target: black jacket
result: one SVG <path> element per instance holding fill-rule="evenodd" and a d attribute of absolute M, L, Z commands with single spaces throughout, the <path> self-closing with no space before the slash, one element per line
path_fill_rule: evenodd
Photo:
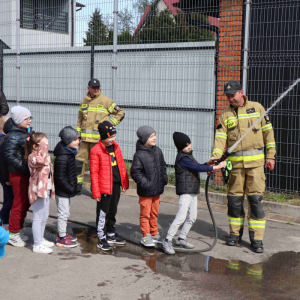
<path fill-rule="evenodd" d="M 4 158 L 4 146 L 3 148 L 4 141 L 6 137 L 7 136 L 1 133 L 0 134 L 0 170 L 1 174 L 6 182 L 10 181 L 9 180 L 9 176 L 8 165 L 5 159 Z"/>
<path fill-rule="evenodd" d="M 75 155 L 65 148 L 63 143 L 59 142 L 56 146 L 54 150 L 55 161 L 54 164 L 54 173 L 55 193 L 59 196 L 68 198 L 76 196 L 77 186 L 76 166 Z"/>
<path fill-rule="evenodd" d="M 168 183 L 168 179 L 166 171 L 166 164 L 161 149 L 156 146 L 149 148 L 145 147 L 138 139 L 136 146 L 136 152 L 133 159 L 131 170 L 131 176 L 137 184 L 137 191 L 138 195 L 142 197 L 146 197 L 157 196 L 163 194 L 164 190 L 164 186 Z"/>
<path fill-rule="evenodd" d="M 0 117 L 4 116 L 9 112 L 9 108 L 7 103 L 6 98 L 3 92 L 1 90 L 0 93 Z"/>
<path fill-rule="evenodd" d="M 192 154 L 192 151 L 187 153 L 187 152 L 180 151 L 177 155 L 175 162 L 176 185 L 176 193 L 177 195 L 188 194 L 199 194 L 200 192 L 200 177 L 198 172 L 191 172 L 187 170 L 180 167 L 179 162 L 184 156 L 188 157 L 189 158 L 196 163 L 198 162 L 195 159 Z"/>
<path fill-rule="evenodd" d="M 14 124 L 10 117 L 5 123 L 3 130 L 6 135 L 3 145 L 4 149 L 4 158 L 9 166 L 8 170 L 11 172 L 23 175 L 29 176 L 29 170 L 27 164 L 23 165 L 22 161 L 25 153 L 24 147 L 26 140 L 30 135 L 27 129 L 19 128 Z"/>

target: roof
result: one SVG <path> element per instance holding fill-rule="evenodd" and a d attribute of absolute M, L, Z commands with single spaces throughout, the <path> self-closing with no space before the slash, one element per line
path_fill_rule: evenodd
<path fill-rule="evenodd" d="M 172 12 L 173 15 L 176 15 L 183 12 L 182 10 L 174 6 L 174 4 L 179 3 L 180 0 L 156 0 L 152 5 L 148 5 L 133 35 L 134 38 L 142 27 L 151 9 L 151 6 L 159 2 L 159 1 L 163 1 L 171 12 Z M 208 18 L 211 26 L 212 25 L 218 27 L 220 22 L 219 19 L 214 17 L 208 16 Z M 216 36 L 215 32 L 214 35 Z"/>
<path fill-rule="evenodd" d="M 76 7 L 87 7 L 85 5 L 78 2 L 76 2 Z"/>

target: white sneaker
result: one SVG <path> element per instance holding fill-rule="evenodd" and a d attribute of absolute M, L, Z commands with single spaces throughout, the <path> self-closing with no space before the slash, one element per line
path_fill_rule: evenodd
<path fill-rule="evenodd" d="M 53 252 L 54 251 L 50 248 L 46 247 L 42 244 L 38 246 L 33 245 L 33 252 L 36 253 L 49 254 Z"/>
<path fill-rule="evenodd" d="M 49 248 L 54 247 L 55 244 L 52 242 L 45 239 L 44 238 L 41 244 L 42 245 Z"/>
<path fill-rule="evenodd" d="M 29 240 L 29 237 L 24 234 L 23 231 L 20 231 L 20 235 L 21 239 L 25 242 Z"/>
<path fill-rule="evenodd" d="M 144 237 L 142 237 L 141 241 L 142 242 L 140 243 L 146 247 L 154 247 L 155 245 L 150 234 L 146 234 L 146 236 Z"/>
<path fill-rule="evenodd" d="M 20 234 L 21 233 L 9 233 L 10 240 L 7 242 L 13 246 L 18 247 L 25 247 L 26 245 L 26 243 L 21 239 Z"/>

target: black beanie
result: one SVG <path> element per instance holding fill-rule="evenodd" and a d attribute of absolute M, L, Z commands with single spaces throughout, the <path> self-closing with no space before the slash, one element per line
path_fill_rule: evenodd
<path fill-rule="evenodd" d="M 179 132 L 174 132 L 173 137 L 174 143 L 178 150 L 179 151 L 183 150 L 186 147 L 191 144 L 191 140 L 190 139 L 186 134 Z"/>
<path fill-rule="evenodd" d="M 70 126 L 66 126 L 60 131 L 59 136 L 64 144 L 67 145 L 69 144 L 78 138 L 78 133 L 74 128 Z"/>
<path fill-rule="evenodd" d="M 113 135 L 117 133 L 116 130 L 115 126 L 113 125 L 108 121 L 104 121 L 98 125 L 98 129 L 101 139 L 104 140 L 111 137 Z"/>

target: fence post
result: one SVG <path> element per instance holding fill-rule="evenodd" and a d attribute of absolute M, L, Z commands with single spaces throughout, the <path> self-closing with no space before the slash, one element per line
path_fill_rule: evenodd
<path fill-rule="evenodd" d="M 116 77 L 117 67 L 117 47 L 118 27 L 118 0 L 114 0 L 114 19 L 113 38 L 113 57 L 112 76 L 112 98 L 116 103 L 116 81 L 117 75 Z"/>
<path fill-rule="evenodd" d="M 94 45 L 92 45 L 91 48 L 91 72 L 90 79 L 93 79 L 94 77 Z"/>
<path fill-rule="evenodd" d="M 244 40 L 243 59 L 243 80 L 242 85 L 244 94 L 248 93 L 247 92 L 247 78 L 249 66 L 248 65 L 249 45 L 249 40 L 250 20 L 250 6 L 252 2 L 253 1 L 248 0 L 244 3 L 246 4 L 245 25 Z"/>
<path fill-rule="evenodd" d="M 20 0 L 17 0 L 16 3 L 16 50 L 17 54 L 16 65 L 16 97 L 17 105 L 19 105 L 20 101 Z"/>

